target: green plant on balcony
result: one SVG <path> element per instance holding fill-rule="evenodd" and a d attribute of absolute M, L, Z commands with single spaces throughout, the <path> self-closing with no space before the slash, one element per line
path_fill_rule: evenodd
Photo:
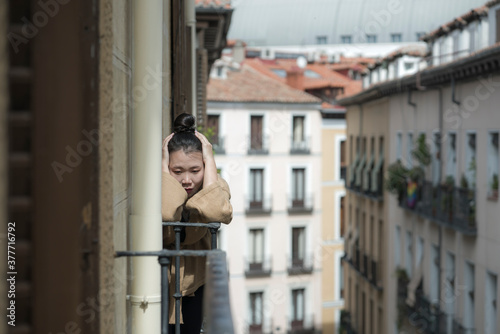
<path fill-rule="evenodd" d="M 412 156 L 423 166 L 427 166 L 431 163 L 432 157 L 431 153 L 430 152 L 429 147 L 426 143 L 426 138 L 425 134 L 420 134 L 416 141 L 416 145 L 414 149 L 412 151 Z"/>
<path fill-rule="evenodd" d="M 498 175 L 499 174 L 493 174 L 492 178 L 491 187 L 491 197 L 495 198 L 493 199 L 498 199 L 499 180 Z"/>
<path fill-rule="evenodd" d="M 442 194 L 441 203 L 441 210 L 446 213 L 448 214 L 450 220 L 453 213 L 453 192 L 455 185 L 455 179 L 452 175 L 448 175 L 445 180 L 445 181 L 442 186 L 442 190 L 444 191 L 444 194 Z"/>
<path fill-rule="evenodd" d="M 388 166 L 387 171 L 387 176 L 385 180 L 385 187 L 387 191 L 398 196 L 398 201 L 401 201 L 406 190 L 406 184 L 409 172 L 408 168 L 403 165 L 399 159 L 397 161 Z"/>

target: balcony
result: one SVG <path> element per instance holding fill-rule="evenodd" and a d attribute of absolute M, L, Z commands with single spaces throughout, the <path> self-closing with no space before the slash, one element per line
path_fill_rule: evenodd
<path fill-rule="evenodd" d="M 419 332 L 423 333 L 432 334 L 438 334 L 445 333 L 445 318 L 444 313 L 440 310 L 439 305 L 430 302 L 424 295 L 422 290 L 417 290 L 415 297 L 416 297 L 414 306 L 410 310 L 408 316 L 419 319 Z"/>
<path fill-rule="evenodd" d="M 291 143 L 290 154 L 295 155 L 305 155 L 310 154 L 310 137 L 308 137 L 301 140 L 298 140 L 294 138 L 291 138 Z"/>
<path fill-rule="evenodd" d="M 408 192 L 404 192 L 400 197 L 399 206 L 411 212 L 413 212 L 436 223 L 445 227 L 451 228 L 466 235 L 477 235 L 477 226 L 475 216 L 475 190 L 471 189 L 452 187 L 445 185 L 433 186 L 431 182 L 426 181 L 417 186 L 416 193 L 412 198 L 408 197 Z"/>
<path fill-rule="evenodd" d="M 358 195 L 378 201 L 383 201 L 383 167 L 378 165 L 373 169 L 369 170 L 365 172 L 356 172 L 357 167 L 348 167 L 348 175 L 344 176 L 345 184 L 346 189 L 357 194 Z"/>
<path fill-rule="evenodd" d="M 375 260 L 370 260 L 368 255 L 366 254 L 361 255 L 360 247 L 355 247 L 354 254 L 354 258 L 348 256 L 347 253 L 342 258 L 342 260 L 349 264 L 352 268 L 376 289 L 379 291 L 383 291 L 383 286 L 381 285 L 380 274 L 381 268 Z"/>
<path fill-rule="evenodd" d="M 475 334 L 475 329 L 471 328 L 465 328 L 457 319 L 453 319 L 452 326 L 452 333 L 455 334 Z"/>
<path fill-rule="evenodd" d="M 269 195 L 265 196 L 261 196 L 245 197 L 246 208 L 245 211 L 246 215 L 269 215 L 272 210 L 272 197 Z"/>
<path fill-rule="evenodd" d="M 312 194 L 308 194 L 305 196 L 288 196 L 288 213 L 291 214 L 303 214 L 312 213 L 313 209 L 313 200 L 314 198 Z"/>
<path fill-rule="evenodd" d="M 318 332 L 315 330 L 314 323 L 314 318 L 312 314 L 301 319 L 295 319 L 289 320 L 287 333 L 290 334 L 315 334 Z"/>
<path fill-rule="evenodd" d="M 289 258 L 288 263 L 288 273 L 289 275 L 293 275 L 310 274 L 313 272 L 313 254 L 309 254 L 305 256 L 299 256 L 295 258 Z"/>
<path fill-rule="evenodd" d="M 212 138 L 212 146 L 215 154 L 224 154 L 226 153 L 225 150 L 224 140 L 225 138 L 221 136 L 217 136 L 219 137 Z"/>
<path fill-rule="evenodd" d="M 269 137 L 267 136 L 250 136 L 248 142 L 249 143 L 248 152 L 249 155 L 265 155 L 269 154 Z"/>
<path fill-rule="evenodd" d="M 245 270 L 245 275 L 247 278 L 270 277 L 272 270 L 272 261 L 270 256 L 262 259 L 246 259 L 245 261 L 246 265 Z"/>
<path fill-rule="evenodd" d="M 342 334 L 358 334 L 352 326 L 351 319 L 351 315 L 349 311 L 345 310 L 341 310 L 340 319 L 340 324 L 339 333 Z"/>

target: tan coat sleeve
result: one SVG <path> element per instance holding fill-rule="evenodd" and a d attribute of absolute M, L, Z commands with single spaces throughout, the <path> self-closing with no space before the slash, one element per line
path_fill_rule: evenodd
<path fill-rule="evenodd" d="M 190 213 L 190 221 L 195 222 L 220 222 L 228 225 L 232 219 L 232 206 L 230 202 L 230 192 L 229 187 L 226 181 L 219 177 L 217 182 L 212 184 L 205 189 L 201 190 L 186 202 L 186 208 Z M 188 228 L 186 231 L 186 238 L 183 244 L 191 244 L 196 242 L 202 238 L 207 232 L 207 228 Z"/>
<path fill-rule="evenodd" d="M 187 199 L 187 193 L 176 179 L 168 173 L 162 171 L 162 221 L 180 221 L 182 213 L 183 207 Z M 172 243 L 175 239 L 174 230 L 171 227 L 163 229 L 163 236 L 164 244 Z"/>

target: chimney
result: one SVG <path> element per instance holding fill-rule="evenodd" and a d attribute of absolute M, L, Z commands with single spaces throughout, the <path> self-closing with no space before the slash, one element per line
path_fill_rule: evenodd
<path fill-rule="evenodd" d="M 286 84 L 296 89 L 304 91 L 304 70 L 296 66 L 293 66 L 293 67 L 286 71 Z"/>
<path fill-rule="evenodd" d="M 241 63 L 245 58 L 246 46 L 244 42 L 240 40 L 237 40 L 235 43 L 234 47 L 233 45 L 233 60 L 237 63 Z"/>

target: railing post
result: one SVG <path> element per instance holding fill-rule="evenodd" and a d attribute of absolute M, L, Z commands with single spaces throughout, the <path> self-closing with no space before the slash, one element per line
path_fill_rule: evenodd
<path fill-rule="evenodd" d="M 169 258 L 166 256 L 159 256 L 158 260 L 161 266 L 161 296 L 162 300 L 161 305 L 161 334 L 168 334 L 169 320 L 169 299 L 168 276 L 168 266 L 170 262 Z"/>
<path fill-rule="evenodd" d="M 175 258 L 175 291 L 174 295 L 175 301 L 175 334 L 180 334 L 180 318 L 181 298 L 182 296 L 180 290 L 180 256 L 176 255 Z M 181 233 L 184 228 L 177 226 L 174 227 L 175 237 L 175 248 L 178 252 L 180 249 L 180 243 Z"/>

